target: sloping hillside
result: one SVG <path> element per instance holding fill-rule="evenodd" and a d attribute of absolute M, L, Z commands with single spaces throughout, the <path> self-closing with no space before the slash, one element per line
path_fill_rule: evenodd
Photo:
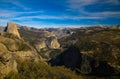
<path fill-rule="evenodd" d="M 92 74 L 100 75 L 109 74 L 110 76 L 110 72 L 112 72 L 111 76 L 112 75 L 116 74 L 118 76 L 115 78 L 118 78 L 120 73 L 120 40 L 120 30 L 118 29 L 113 29 L 109 28 L 102 30 L 97 31 L 96 29 L 95 31 L 93 26 L 93 30 L 89 32 L 88 33 L 89 29 L 81 32 L 82 31 L 77 30 L 76 33 L 71 36 L 70 36 L 63 40 L 65 42 L 67 38 L 68 41 L 64 44 L 65 44 L 69 41 L 73 41 L 73 39 L 71 38 L 77 39 L 77 42 L 67 45 L 70 46 L 72 45 L 72 47 L 68 47 L 68 49 L 63 52 L 63 53 L 59 55 L 55 58 L 51 59 L 49 62 L 53 65 L 64 65 L 69 68 L 75 69 L 76 67 L 78 72 L 85 74 L 85 73 Z M 115 70 L 113 73 L 112 69 L 116 69 Z"/>

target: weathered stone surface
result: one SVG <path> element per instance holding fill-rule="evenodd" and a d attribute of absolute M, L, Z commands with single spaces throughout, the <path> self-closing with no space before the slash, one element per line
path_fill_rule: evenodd
<path fill-rule="evenodd" d="M 42 38 L 36 43 L 34 45 L 35 49 L 39 52 L 42 50 L 40 49 L 48 48 L 55 49 L 59 49 L 60 47 L 60 45 L 57 39 L 57 37 L 53 36 L 49 36 L 51 37 Z"/>
<path fill-rule="evenodd" d="M 5 27 L 1 26 L 0 27 L 0 33 L 3 32 Z"/>
<path fill-rule="evenodd" d="M 9 22 L 8 21 L 7 26 L 5 30 L 5 32 L 7 32 L 13 34 L 19 38 L 21 38 L 19 32 L 18 33 L 18 29 L 17 25 L 11 22 Z"/>
<path fill-rule="evenodd" d="M 5 36 L 0 36 L 0 42 L 1 42 L 8 48 L 6 49 L 10 51 L 14 51 L 18 50 L 18 44 L 16 44 L 16 41 L 10 38 L 4 37 Z"/>
<path fill-rule="evenodd" d="M 36 61 L 40 61 L 38 60 L 43 59 L 31 48 L 29 48 L 31 47 L 24 42 L 26 41 L 23 41 L 17 38 L 13 38 L 12 40 L 12 38 L 4 37 L 5 36 L 0 36 L 0 79 L 3 78 L 8 74 L 13 71 L 13 72 L 17 72 L 17 66 L 16 59 L 20 58 L 20 60 L 21 60 L 25 61 L 23 60 Z"/>
<path fill-rule="evenodd" d="M 43 31 L 43 35 L 46 37 L 51 37 L 56 35 L 53 33 L 53 32 Z"/>
<path fill-rule="evenodd" d="M 17 72 L 17 64 L 13 57 L 12 58 L 12 54 L 9 52 L 7 50 L 6 46 L 4 46 L 1 42 L 0 44 L 0 49 L 1 47 L 0 52 L 0 79 L 4 78 L 5 76 L 11 72 Z"/>
<path fill-rule="evenodd" d="M 36 50 L 39 52 L 42 51 L 40 50 L 47 47 L 45 41 L 46 40 L 43 40 L 41 41 L 36 44 L 35 45 Z"/>
<path fill-rule="evenodd" d="M 57 39 L 57 37 L 53 36 L 52 37 L 48 37 L 46 40 L 46 43 L 49 48 L 56 49 L 60 48 L 60 45 Z"/>
<path fill-rule="evenodd" d="M 41 59 L 41 58 L 29 44 L 24 41 L 19 39 L 15 39 L 4 37 L 5 36 L 0 36 L 0 42 L 5 45 L 1 47 L 3 48 L 0 49 L 2 51 L 6 51 L 4 50 L 12 52 L 13 55 L 14 53 L 14 58 L 18 58 L 18 57 L 24 60 L 29 59 L 27 60 L 32 60 L 36 61 L 40 59 Z"/>

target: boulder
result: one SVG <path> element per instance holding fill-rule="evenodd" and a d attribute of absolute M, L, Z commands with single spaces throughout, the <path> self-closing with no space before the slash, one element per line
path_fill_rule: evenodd
<path fill-rule="evenodd" d="M 36 53 L 36 52 L 32 46 L 31 46 L 26 42 L 17 38 L 15 39 L 9 38 L 2 36 L 0 36 L 0 43 L 4 45 L 4 47 L 3 45 L 1 49 L 0 47 L 0 50 L 4 52 L 4 51 L 8 51 L 11 52 L 11 53 L 14 57 L 15 59 L 19 58 L 24 60 L 28 59 L 26 60 L 32 60 L 37 61 L 41 59 L 40 55 Z"/>
<path fill-rule="evenodd" d="M 17 72 L 18 71 L 17 68 L 17 64 L 12 55 L 9 51 L 8 53 L 6 46 L 3 45 L 5 44 L 0 43 L 0 79 L 4 78 L 5 76 L 11 72 Z"/>
<path fill-rule="evenodd" d="M 7 50 L 12 51 L 17 51 L 19 46 L 18 45 L 14 39 L 13 41 L 13 39 L 2 36 L 0 36 L 0 42 L 2 42 L 7 48 Z"/>
<path fill-rule="evenodd" d="M 21 38 L 19 32 L 18 33 L 18 29 L 17 25 L 11 22 L 8 22 L 7 25 L 6 29 L 5 27 L 5 32 L 10 33 L 18 37 L 19 38 Z"/>

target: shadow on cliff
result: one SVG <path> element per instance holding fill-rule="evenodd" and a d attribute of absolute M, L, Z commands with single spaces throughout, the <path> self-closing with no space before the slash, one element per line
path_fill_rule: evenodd
<path fill-rule="evenodd" d="M 56 57 L 52 59 L 49 61 L 48 62 L 53 66 L 64 66 L 68 68 L 75 69 L 76 69 L 81 73 L 86 74 L 90 74 L 100 76 L 105 76 L 113 74 L 115 70 L 114 69 L 114 68 L 110 66 L 107 62 L 103 61 L 98 61 L 91 57 L 84 55 L 81 53 L 80 53 L 79 49 L 74 46 L 72 46 L 70 47 L 62 53 Z"/>

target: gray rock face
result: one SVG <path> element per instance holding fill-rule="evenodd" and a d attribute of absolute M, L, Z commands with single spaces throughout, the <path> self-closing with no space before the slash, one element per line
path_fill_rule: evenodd
<path fill-rule="evenodd" d="M 7 26 L 5 30 L 5 32 L 10 33 L 18 37 L 19 38 L 21 38 L 19 32 L 18 33 L 18 29 L 17 25 L 11 22 L 9 22 L 8 21 Z"/>
<path fill-rule="evenodd" d="M 57 37 L 53 36 L 52 37 L 48 37 L 46 40 L 46 43 L 49 48 L 56 49 L 60 48 L 60 45 L 57 39 Z"/>
<path fill-rule="evenodd" d="M 5 44 L 7 48 L 9 51 L 14 51 L 18 50 L 18 46 L 15 42 L 15 40 L 3 37 L 4 38 L 1 37 L 2 40 L 6 40 L 5 41 L 1 41 L 0 39 L 0 42 L 3 42 L 4 46 Z"/>
<path fill-rule="evenodd" d="M 48 48 L 55 49 L 59 49 L 60 47 L 60 45 L 57 39 L 57 37 L 53 36 L 49 36 L 51 37 L 42 38 L 44 39 L 41 38 L 38 42 L 34 44 L 34 46 L 39 53 L 41 50 L 41 49 Z"/>
<path fill-rule="evenodd" d="M 1 42 L 0 44 L 0 49 L 1 47 L 0 52 L 0 79 L 4 78 L 5 76 L 11 72 L 17 72 L 17 64 L 13 57 L 12 58 L 12 54 L 9 52 L 7 50 L 6 46 L 4 46 Z"/>
<path fill-rule="evenodd" d="M 29 45 L 29 44 L 22 40 L 17 38 L 14 38 L 14 39 L 2 36 L 0 36 L 0 43 L 2 43 L 4 45 L 4 48 L 3 47 L 1 48 L 0 49 L 0 50 L 4 52 L 7 51 L 11 52 L 11 54 L 13 54 L 15 59 L 19 58 L 23 60 L 27 60 L 25 59 L 29 60 L 36 61 L 40 60 L 40 57 L 32 47 L 32 46 Z M 3 49 L 5 48 L 7 49 Z"/>
<path fill-rule="evenodd" d="M 5 28 L 6 27 L 0 26 L 0 32 L 3 32 Z"/>

